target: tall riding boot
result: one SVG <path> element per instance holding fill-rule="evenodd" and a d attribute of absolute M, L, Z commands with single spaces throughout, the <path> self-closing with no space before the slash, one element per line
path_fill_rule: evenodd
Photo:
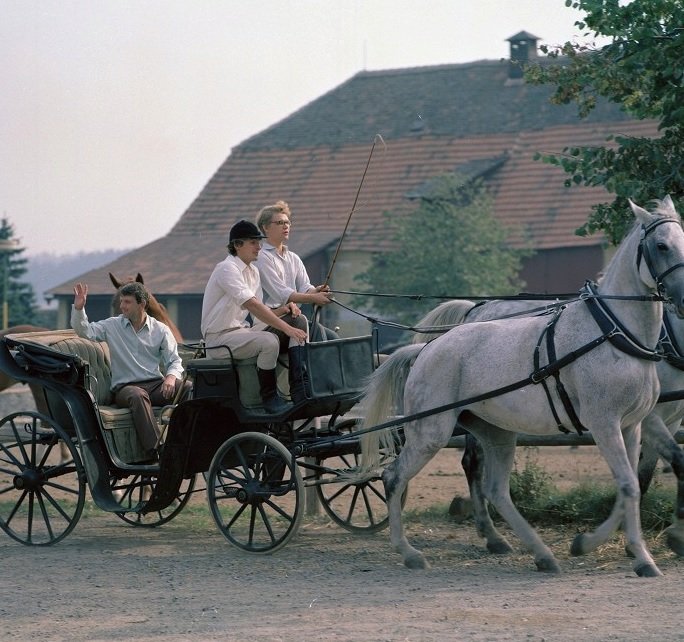
<path fill-rule="evenodd" d="M 288 353 L 289 365 L 289 374 L 290 397 L 295 404 L 307 400 L 309 393 L 309 381 L 304 362 L 304 346 L 289 347 Z"/>
<path fill-rule="evenodd" d="M 276 373 L 275 369 L 268 370 L 264 370 L 257 368 L 258 378 L 260 386 L 260 392 L 264 409 L 271 414 L 279 414 L 283 413 L 289 409 L 288 405 L 278 394 L 277 390 Z"/>

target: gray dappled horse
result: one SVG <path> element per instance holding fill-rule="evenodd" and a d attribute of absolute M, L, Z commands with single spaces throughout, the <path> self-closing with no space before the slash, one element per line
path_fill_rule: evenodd
<path fill-rule="evenodd" d="M 663 398 L 642 421 L 642 441 L 637 473 L 642 497 L 646 492 L 652 479 L 659 457 L 669 463 L 677 478 L 677 494 L 674 523 L 665 530 L 667 545 L 678 555 L 684 557 L 684 452 L 673 438 L 684 418 L 684 399 L 677 399 L 684 391 L 684 324 L 669 307 L 665 306 L 660 342 L 663 359 L 657 363 L 656 369 Z M 440 335 L 457 324 L 507 318 L 529 314 L 552 314 L 563 302 L 553 303 L 545 306 L 537 300 L 493 300 L 477 305 L 465 299 L 444 302 L 420 320 L 416 327 L 435 330 L 416 336 L 415 344 L 419 338 L 429 340 Z M 487 549 L 495 553 L 510 553 L 510 546 L 494 526 L 487 510 L 481 487 L 482 463 L 476 441 L 468 434 L 462 462 L 470 490 L 478 533 L 486 539 Z M 611 536 L 619 526 L 620 513 L 614 510 L 608 519 L 595 532 L 578 535 L 571 550 L 574 555 L 585 554 L 594 550 Z"/>
<path fill-rule="evenodd" d="M 409 480 L 447 443 L 457 422 L 477 437 L 486 463 L 481 491 L 531 552 L 539 571 L 560 571 L 556 558 L 514 506 L 508 489 L 517 433 L 555 434 L 558 419 L 571 426 L 570 412 L 592 434 L 615 479 L 618 496 L 615 512 L 624 523 L 629 551 L 634 555 L 633 568 L 639 576 L 656 576 L 661 574 L 645 545 L 640 528 L 638 479 L 635 473 L 639 451 L 641 422 L 655 406 L 660 392 L 654 349 L 661 330 L 663 307 L 659 297 L 648 296 L 657 291 L 667 295 L 679 315 L 684 316 L 684 258 L 684 232 L 670 197 L 664 198 L 652 213 L 631 203 L 637 222 L 605 269 L 600 294 L 610 298 L 609 330 L 595 319 L 588 303 L 581 299 L 570 304 L 558 315 L 550 329 L 548 317 L 527 317 L 460 325 L 429 343 L 407 346 L 395 352 L 372 376 L 362 403 L 366 411 L 363 428 L 381 424 L 384 419 L 398 412 L 407 416 L 445 406 L 439 413 L 404 423 L 405 442 L 397 458 L 381 473 L 387 494 L 391 542 L 409 568 L 426 568 L 428 564 L 423 554 L 410 545 L 404 533 L 401 517 L 401 497 Z M 363 457 L 358 476 L 373 474 L 379 463 L 379 453 L 390 446 L 382 431 L 372 431 L 362 437 Z M 564 405 L 555 386 L 541 383 L 558 372 L 568 397 Z"/>

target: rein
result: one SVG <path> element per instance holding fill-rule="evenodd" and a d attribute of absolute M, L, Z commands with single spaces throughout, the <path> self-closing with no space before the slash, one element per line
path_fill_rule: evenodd
<path fill-rule="evenodd" d="M 454 300 L 479 300 L 478 306 L 490 301 L 511 300 L 554 300 L 554 304 L 508 314 L 496 318 L 496 320 L 528 316 L 541 316 L 552 313 L 560 306 L 564 306 L 577 301 L 586 301 L 590 299 L 613 300 L 624 300 L 642 302 L 656 302 L 665 300 L 659 295 L 611 295 L 592 293 L 583 293 L 579 295 L 573 294 L 573 298 L 563 301 L 558 301 L 561 295 L 534 295 L 524 294 L 505 297 L 454 297 Z M 418 333 L 446 332 L 461 324 L 456 324 L 437 326 L 418 326 L 406 325 L 381 319 L 360 311 L 344 304 L 333 298 L 333 303 L 373 324 Z M 403 298 L 414 295 L 377 295 L 369 294 L 373 296 L 381 296 Z M 342 291 L 333 291 L 339 293 Z"/>
<path fill-rule="evenodd" d="M 365 434 L 402 425 L 410 421 L 415 421 L 421 419 L 512 392 L 531 384 L 538 384 L 564 367 L 600 345 L 611 337 L 608 333 L 594 339 L 580 348 L 570 352 L 553 362 L 536 369 L 526 378 L 499 388 L 466 399 L 453 402 L 391 420 L 353 433 L 353 439 Z M 352 440 L 351 436 L 344 437 L 333 437 L 320 439 L 321 443 L 336 443 Z"/>

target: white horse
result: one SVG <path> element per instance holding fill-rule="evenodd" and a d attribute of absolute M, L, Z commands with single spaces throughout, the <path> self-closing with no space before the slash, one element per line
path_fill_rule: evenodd
<path fill-rule="evenodd" d="M 659 456 L 670 465 L 677 478 L 677 495 L 674 522 L 665 532 L 668 547 L 679 556 L 684 556 L 684 452 L 673 438 L 684 418 L 684 399 L 676 398 L 684 395 L 684 324 L 667 305 L 664 311 L 662 335 L 660 343 L 664 358 L 655 365 L 662 393 L 668 401 L 660 401 L 642 421 L 642 435 L 641 452 L 637 472 L 641 495 L 645 494 L 651 482 Z M 441 335 L 449 328 L 459 324 L 523 316 L 530 314 L 546 314 L 564 304 L 560 302 L 545 305 L 537 300 L 494 300 L 478 305 L 466 300 L 455 300 L 442 303 L 419 321 L 416 327 L 435 330 L 415 336 L 430 339 Z M 469 484 L 476 526 L 479 534 L 485 538 L 487 550 L 496 553 L 506 553 L 512 550 L 505 538 L 497 531 L 490 517 L 482 491 L 482 463 L 475 440 L 467 438 L 462 463 Z M 617 503 L 610 517 L 592 533 L 578 534 L 570 550 L 574 555 L 587 554 L 605 542 L 620 526 L 621 513 Z"/>
<path fill-rule="evenodd" d="M 619 499 L 617 505 L 638 576 L 656 576 L 662 574 L 645 546 L 640 527 L 638 481 L 635 472 L 639 450 L 641 422 L 655 406 L 660 390 L 654 358 L 662 320 L 662 304 L 658 297 L 647 296 L 657 291 L 667 294 L 680 316 L 684 316 L 684 275 L 677 269 L 684 266 L 684 230 L 670 198 L 666 196 L 652 213 L 631 203 L 637 222 L 607 267 L 601 285 L 601 296 L 610 299 L 610 310 L 597 322 L 585 301 L 573 302 L 549 324 L 549 317 L 529 317 L 460 325 L 430 343 L 408 346 L 395 352 L 372 376 L 363 401 L 366 411 L 364 428 L 381 425 L 383 419 L 398 411 L 410 416 L 429 412 L 404 424 L 405 443 L 399 455 L 382 473 L 387 497 L 391 542 L 409 568 L 426 568 L 428 564 L 423 554 L 411 546 L 404 534 L 401 516 L 401 497 L 409 481 L 447 443 L 457 422 L 478 438 L 485 460 L 484 494 L 533 554 L 538 570 L 556 572 L 561 569 L 552 553 L 517 510 L 510 499 L 509 486 L 517 433 L 555 434 L 558 420 L 570 425 L 572 413 L 592 434 L 615 479 Z M 382 431 L 371 431 L 362 437 L 363 459 L 359 477 L 377 468 Z M 568 398 L 564 405 L 555 386 L 542 384 L 558 371 Z M 603 329 L 606 317 L 613 329 Z M 397 407 L 403 394 L 403 409 Z"/>

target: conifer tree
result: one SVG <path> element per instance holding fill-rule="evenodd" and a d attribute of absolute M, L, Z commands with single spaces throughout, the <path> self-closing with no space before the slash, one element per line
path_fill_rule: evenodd
<path fill-rule="evenodd" d="M 0 220 L 0 244 L 5 246 L 0 252 L 0 301 L 7 304 L 8 313 L 7 317 L 8 325 L 13 326 L 23 324 L 37 324 L 37 307 L 35 293 L 31 284 L 20 279 L 27 273 L 28 259 L 22 256 L 25 249 L 21 247 L 14 237 L 14 228 L 6 217 Z M 5 314 L 3 309 L 2 315 L 3 323 Z"/>

